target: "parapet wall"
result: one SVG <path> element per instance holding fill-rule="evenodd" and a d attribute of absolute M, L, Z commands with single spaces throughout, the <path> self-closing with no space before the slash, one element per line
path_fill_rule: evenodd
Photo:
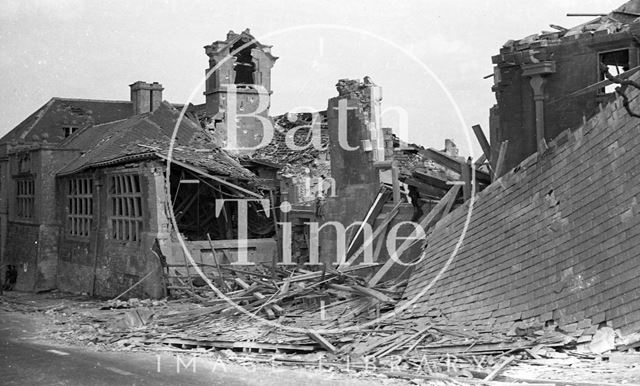
<path fill-rule="evenodd" d="M 436 284 L 416 302 L 413 314 L 428 316 L 434 307 L 452 320 L 507 330 L 517 321 L 542 323 L 554 320 L 556 324 L 573 331 L 606 322 L 626 332 L 640 329 L 640 206 L 640 119 L 628 116 L 619 97 L 577 129 L 562 132 L 541 156 L 534 154 L 475 197 L 469 225 L 462 244 L 450 267 Z M 439 222 L 430 237 L 425 259 L 416 268 L 405 293 L 407 299 L 414 298 L 431 280 L 450 257 L 461 234 L 471 203 L 467 202 Z M 633 111 L 640 112 L 638 90 L 627 90 Z"/>

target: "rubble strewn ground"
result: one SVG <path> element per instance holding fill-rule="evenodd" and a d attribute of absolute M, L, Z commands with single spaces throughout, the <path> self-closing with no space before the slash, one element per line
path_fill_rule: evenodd
<path fill-rule="evenodd" d="M 7 292 L 0 300 L 0 311 L 26 314 L 42 320 L 42 335 L 62 344 L 93 347 L 101 351 L 138 351 L 165 352 L 219 360 L 242 365 L 250 363 L 255 366 L 296 368 L 325 371 L 350 378 L 364 377 L 390 384 L 521 384 L 591 385 L 640 384 L 640 353 L 636 352 L 636 346 L 640 346 L 640 336 L 615 337 L 614 345 L 600 354 L 577 352 L 575 339 L 569 335 L 549 329 L 536 331 L 522 330 L 511 336 L 473 329 L 442 319 L 384 322 L 371 327 L 347 332 L 314 336 L 272 326 L 240 314 L 231 316 L 219 312 L 229 306 L 210 301 L 195 302 L 190 299 L 156 300 L 101 301 L 82 296 L 54 292 L 38 294 Z M 314 325 L 313 315 L 318 313 L 301 302 L 299 306 L 287 308 L 298 325 Z M 361 321 L 376 316 L 370 310 L 353 319 Z"/>

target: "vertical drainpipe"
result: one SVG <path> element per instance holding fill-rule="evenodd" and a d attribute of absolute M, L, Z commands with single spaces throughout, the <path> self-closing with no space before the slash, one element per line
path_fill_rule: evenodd
<path fill-rule="evenodd" d="M 544 91 L 545 75 L 551 74 L 556 72 L 555 61 L 543 61 L 541 62 L 526 64 L 522 65 L 522 75 L 530 77 L 530 85 L 533 92 L 533 96 L 535 112 L 536 142 L 536 147 L 539 154 L 542 154 L 546 148 L 544 140 L 545 138 L 544 117 Z"/>
<path fill-rule="evenodd" d="M 101 219 L 101 206 L 102 198 L 101 191 L 102 183 L 98 178 L 97 174 L 94 170 L 93 177 L 94 184 L 95 190 L 94 197 L 96 198 L 94 201 L 94 212 L 96 215 L 96 217 L 93 248 L 93 272 L 91 290 L 90 296 L 91 294 L 92 298 L 95 294 L 97 274 L 98 254 L 99 241 L 100 237 Z"/>

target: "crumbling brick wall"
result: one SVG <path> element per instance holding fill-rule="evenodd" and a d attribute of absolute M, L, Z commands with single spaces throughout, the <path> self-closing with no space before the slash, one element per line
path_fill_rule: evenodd
<path fill-rule="evenodd" d="M 640 329 L 640 258 L 640 221 L 638 201 L 640 197 L 640 120 L 628 116 L 619 99 L 601 109 L 594 117 L 576 129 L 563 132 L 550 145 L 549 150 L 539 157 L 536 153 L 476 196 L 466 235 L 451 265 L 431 289 L 415 303 L 414 314 L 428 315 L 433 306 L 451 319 L 507 330 L 518 320 L 541 323 L 552 320 L 568 329 L 607 322 L 624 332 Z M 404 295 L 411 300 L 428 285 L 452 254 L 461 234 L 471 203 L 467 202 L 440 222 L 430 237 L 425 259 L 416 269 Z M 628 90 L 632 108 L 639 110 L 638 90 Z"/>

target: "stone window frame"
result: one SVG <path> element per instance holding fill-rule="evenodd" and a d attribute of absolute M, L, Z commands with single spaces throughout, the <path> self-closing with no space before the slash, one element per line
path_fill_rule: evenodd
<path fill-rule="evenodd" d="M 15 182 L 16 193 L 15 195 L 16 203 L 15 218 L 23 220 L 35 220 L 35 178 L 32 176 L 21 176 L 19 177 L 15 177 Z"/>
<path fill-rule="evenodd" d="M 67 227 L 66 231 L 67 236 L 73 237 L 86 238 L 90 237 L 93 220 L 93 214 L 94 210 L 93 205 L 93 177 L 73 177 L 68 180 L 67 189 Z"/>
<path fill-rule="evenodd" d="M 108 175 L 108 215 L 109 239 L 132 243 L 136 243 L 140 242 L 142 237 L 143 221 L 142 188 L 140 175 L 132 173 L 116 173 Z"/>

